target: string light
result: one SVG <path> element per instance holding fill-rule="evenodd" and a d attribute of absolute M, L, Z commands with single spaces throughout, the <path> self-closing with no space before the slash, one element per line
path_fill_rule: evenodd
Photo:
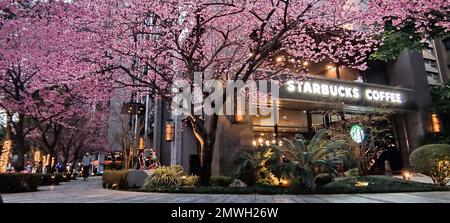
<path fill-rule="evenodd" d="M 276 62 L 278 62 L 279 63 L 283 61 L 283 57 L 281 56 L 280 56 L 276 58 Z"/>
<path fill-rule="evenodd" d="M 12 141 L 11 140 L 7 140 L 5 141 L 4 141 L 2 153 L 0 159 L 0 173 L 4 173 L 7 172 L 8 165 L 10 162 L 10 157 L 12 145 Z"/>

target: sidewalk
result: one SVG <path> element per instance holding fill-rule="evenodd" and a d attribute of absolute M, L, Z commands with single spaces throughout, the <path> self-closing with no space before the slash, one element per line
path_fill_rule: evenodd
<path fill-rule="evenodd" d="M 101 177 L 90 177 L 87 181 L 79 180 L 73 181 L 57 186 L 50 186 L 40 187 L 38 192 L 11 194 L 2 194 L 5 203 L 450 203 L 450 192 L 431 192 L 409 193 L 366 194 L 344 194 L 322 195 L 260 195 L 256 194 L 242 195 L 202 194 L 180 194 L 158 193 L 150 193 L 119 191 L 103 189 L 101 186 Z"/>

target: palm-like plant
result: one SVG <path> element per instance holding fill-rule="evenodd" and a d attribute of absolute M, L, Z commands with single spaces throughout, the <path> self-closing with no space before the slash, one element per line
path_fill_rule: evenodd
<path fill-rule="evenodd" d="M 320 129 L 310 141 L 306 140 L 304 136 L 298 134 L 293 141 L 283 139 L 283 145 L 273 145 L 273 159 L 281 160 L 268 168 L 277 178 L 286 177 L 293 179 L 300 177 L 300 181 L 306 189 L 314 189 L 315 185 L 314 181 L 317 174 L 314 170 L 318 166 L 323 165 L 328 174 L 333 174 L 336 172 L 332 164 L 332 158 L 339 158 L 345 160 L 350 160 L 351 154 L 350 143 L 345 135 L 332 136 L 330 131 L 326 129 Z"/>
<path fill-rule="evenodd" d="M 261 147 L 246 150 L 241 152 L 236 161 L 235 160 L 236 171 L 234 175 L 239 179 L 243 180 L 246 183 L 251 185 L 257 182 L 260 183 L 269 178 L 271 174 L 269 168 L 271 166 L 277 161 L 275 156 L 274 158 L 274 149 L 269 147 L 265 147 L 261 146 Z"/>

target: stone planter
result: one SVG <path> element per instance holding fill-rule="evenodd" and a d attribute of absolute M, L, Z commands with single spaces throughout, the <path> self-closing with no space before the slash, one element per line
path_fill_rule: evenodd
<path fill-rule="evenodd" d="M 127 179 L 127 183 L 129 188 L 139 188 L 143 186 L 146 179 L 151 175 L 151 171 L 149 170 L 129 170 L 128 176 Z"/>

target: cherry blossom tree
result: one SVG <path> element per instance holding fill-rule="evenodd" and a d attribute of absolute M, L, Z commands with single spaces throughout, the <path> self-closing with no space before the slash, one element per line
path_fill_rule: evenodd
<path fill-rule="evenodd" d="M 107 152 L 109 151 L 106 134 L 107 128 L 107 116 L 105 115 L 106 107 L 95 112 L 84 113 L 84 115 L 71 120 L 70 127 L 63 128 L 56 147 L 56 151 L 62 159 L 63 165 L 70 163 L 73 168 L 79 159 L 85 152 Z"/>
<path fill-rule="evenodd" d="M 54 150 L 61 130 L 73 116 L 85 108 L 105 101 L 108 97 L 108 81 L 102 81 L 92 72 L 90 64 L 82 58 L 100 48 L 93 47 L 75 24 L 78 16 L 77 9 L 74 4 L 63 1 L 35 1 L 20 0 L 16 1 L 1 1 L 0 6 L 0 67 L 0 107 L 7 112 L 8 120 L 8 129 L 13 140 L 18 158 L 16 165 L 17 170 L 22 170 L 24 165 L 24 155 L 29 147 L 26 138 L 35 130 L 39 130 L 44 143 L 48 149 Z M 50 140 L 48 133 L 52 133 L 54 137 Z"/>
<path fill-rule="evenodd" d="M 143 0 L 114 0 L 112 1 L 83 1 L 79 2 L 86 15 L 83 25 L 95 42 L 103 44 L 105 55 L 89 59 L 100 72 L 124 86 L 132 87 L 138 91 L 144 91 L 169 101 L 172 96 L 172 82 L 181 79 L 193 84 L 195 72 L 203 72 L 207 79 L 243 81 L 261 78 L 272 79 L 277 78 L 278 72 L 264 73 L 264 76 L 257 75 L 259 69 L 284 69 L 273 65 L 272 58 L 282 51 L 297 60 L 318 62 L 327 59 L 339 64 L 362 70 L 366 68 L 366 58 L 384 42 L 378 38 L 387 21 L 400 28 L 407 22 L 414 22 L 418 32 L 427 32 L 432 24 L 448 31 L 449 2 L 444 0 L 403 0 L 399 1 L 381 0 L 264 0 L 258 1 L 238 0 L 234 1 L 222 0 L 169 0 L 165 1 Z M 211 172 L 211 165 L 218 121 L 218 114 L 213 114 L 206 121 L 193 113 L 186 119 L 192 126 L 199 143 L 199 151 L 201 163 L 200 180 L 201 185 L 208 185 Z M 212 92 L 203 92 L 201 96 L 202 101 L 208 97 Z"/>

